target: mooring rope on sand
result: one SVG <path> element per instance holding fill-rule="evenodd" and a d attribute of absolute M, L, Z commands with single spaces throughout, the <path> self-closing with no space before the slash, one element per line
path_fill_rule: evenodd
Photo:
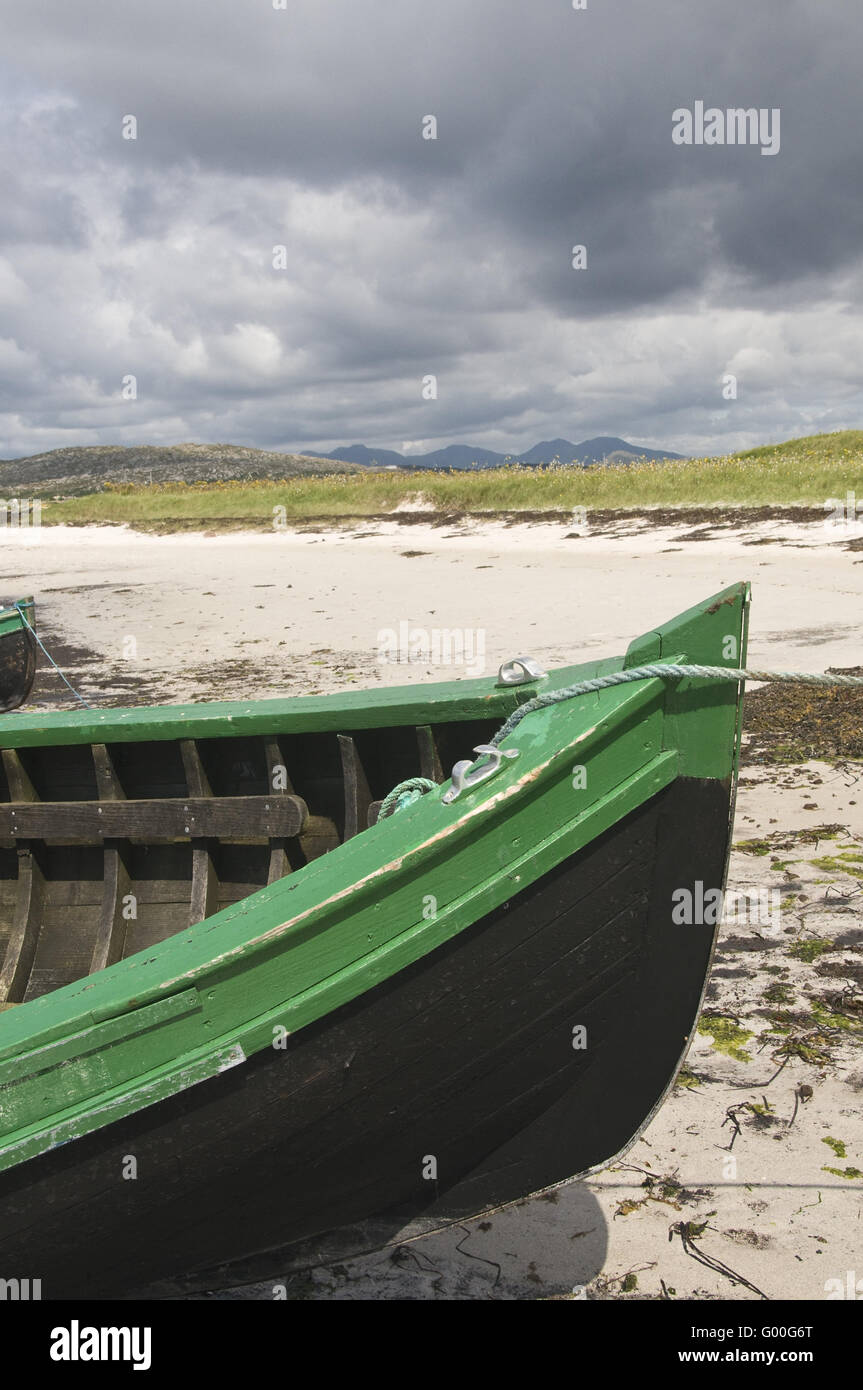
<path fill-rule="evenodd" d="M 863 676 L 850 676 L 784 671 L 765 671 L 748 668 L 736 668 L 691 664 L 656 663 L 631 668 L 584 680 L 558 690 L 538 694 L 514 711 L 488 743 L 490 747 L 497 747 L 518 725 L 529 714 L 579 696 L 637 681 L 655 678 L 666 679 L 701 678 L 720 679 L 737 683 L 748 681 L 765 683 L 776 682 L 794 683 L 823 688 L 835 687 L 863 689 Z M 395 787 L 381 805 L 380 818 L 405 808 L 427 792 L 436 788 L 437 784 L 423 778 L 411 778 Z"/>
<path fill-rule="evenodd" d="M 67 678 L 47 649 L 36 631 L 30 623 L 23 610 L 26 605 L 17 600 L 14 604 L 25 626 L 29 631 L 38 646 L 68 688 L 78 701 L 88 709 L 93 708 L 79 693 Z"/>

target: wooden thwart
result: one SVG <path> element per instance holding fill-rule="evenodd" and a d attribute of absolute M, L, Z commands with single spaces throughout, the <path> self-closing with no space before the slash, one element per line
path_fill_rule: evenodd
<path fill-rule="evenodd" d="M 34 839 L 49 843 L 69 843 L 117 838 L 136 838 L 180 840 L 212 837 L 238 840 L 298 835 L 309 816 L 305 802 L 295 795 L 261 796 L 165 798 L 117 801 L 19 802 L 0 805 L 0 839 Z"/>

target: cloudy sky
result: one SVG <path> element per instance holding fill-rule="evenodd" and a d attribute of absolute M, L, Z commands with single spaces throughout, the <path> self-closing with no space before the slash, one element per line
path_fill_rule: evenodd
<path fill-rule="evenodd" d="M 76 444 L 222 442 L 304 451 L 358 442 L 417 453 L 458 441 L 517 452 L 544 438 L 613 434 L 686 453 L 711 452 L 860 424 L 863 368 L 863 151 L 859 65 L 863 11 L 848 0 L 588 0 L 581 11 L 566 0 L 289 0 L 160 0 L 0 0 L 0 458 Z M 675 144 L 672 112 L 698 103 L 781 112 L 779 152 L 764 156 L 759 145 Z M 586 246 L 586 269 L 573 269 L 573 246 Z M 423 378 L 434 375 L 438 398 L 423 399 Z M 422 138 L 426 116 L 437 120 L 437 139 Z M 726 376 L 737 378 L 736 400 L 722 394 Z M 122 397 L 128 376 L 136 379 L 137 399 Z"/>

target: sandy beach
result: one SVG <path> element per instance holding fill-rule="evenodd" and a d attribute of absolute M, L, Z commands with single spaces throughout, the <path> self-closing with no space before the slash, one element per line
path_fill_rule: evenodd
<path fill-rule="evenodd" d="M 379 658 L 380 634 L 407 622 L 411 629 L 469 631 L 481 637 L 486 660 L 440 670 L 438 675 L 488 674 L 513 653 L 528 653 L 551 666 L 621 649 L 633 636 L 728 583 L 746 577 L 753 585 L 750 662 L 799 669 L 858 664 L 863 653 L 863 523 L 772 521 L 729 527 L 718 510 L 712 523 L 676 526 L 635 519 L 600 528 L 553 523 L 508 526 L 490 521 L 428 522 L 373 521 L 363 525 L 252 533 L 147 535 L 121 527 L 50 527 L 5 532 L 0 573 L 9 594 L 35 589 L 41 626 L 90 696 L 141 692 L 162 702 L 179 699 L 226 698 L 335 690 L 350 682 L 400 684 L 435 676 L 434 662 L 383 663 Z"/>
<path fill-rule="evenodd" d="M 148 535 L 117 527 L 5 530 L 0 562 L 3 598 L 35 595 L 39 630 L 52 654 L 88 702 L 130 703 L 252 698 L 490 674 L 508 657 L 529 654 L 548 667 L 620 652 L 633 637 L 737 579 L 753 582 L 749 665 L 812 671 L 863 665 L 863 525 L 780 519 L 729 525 L 717 511 L 715 522 L 624 520 L 617 525 L 416 521 L 252 533 Z M 863 1295 L 863 1051 L 863 763 L 845 760 L 742 767 L 729 886 L 782 902 L 775 921 L 726 921 L 713 967 L 700 1031 L 693 1040 L 682 1080 L 628 1154 L 603 1173 L 493 1215 L 388 1251 L 283 1280 L 288 1298 L 692 1298 L 817 1300 Z M 383 660 L 388 633 L 428 633 L 429 650 L 417 660 Z M 43 660 L 33 697 L 37 707 L 68 707 L 71 698 Z M 430 638 L 444 631 L 469 634 L 459 662 L 438 660 Z M 273 1298 L 272 1282 L 218 1297 Z"/>

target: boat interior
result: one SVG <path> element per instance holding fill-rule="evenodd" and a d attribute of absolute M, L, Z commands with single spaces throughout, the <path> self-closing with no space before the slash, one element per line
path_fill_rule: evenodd
<path fill-rule="evenodd" d="M 374 824 L 383 798 L 402 780 L 419 775 L 442 783 L 455 761 L 495 733 L 501 719 L 470 719 L 441 723 L 329 732 L 47 745 L 0 749 L 0 1009 L 25 1003 L 144 950 L 291 873 Z"/>

